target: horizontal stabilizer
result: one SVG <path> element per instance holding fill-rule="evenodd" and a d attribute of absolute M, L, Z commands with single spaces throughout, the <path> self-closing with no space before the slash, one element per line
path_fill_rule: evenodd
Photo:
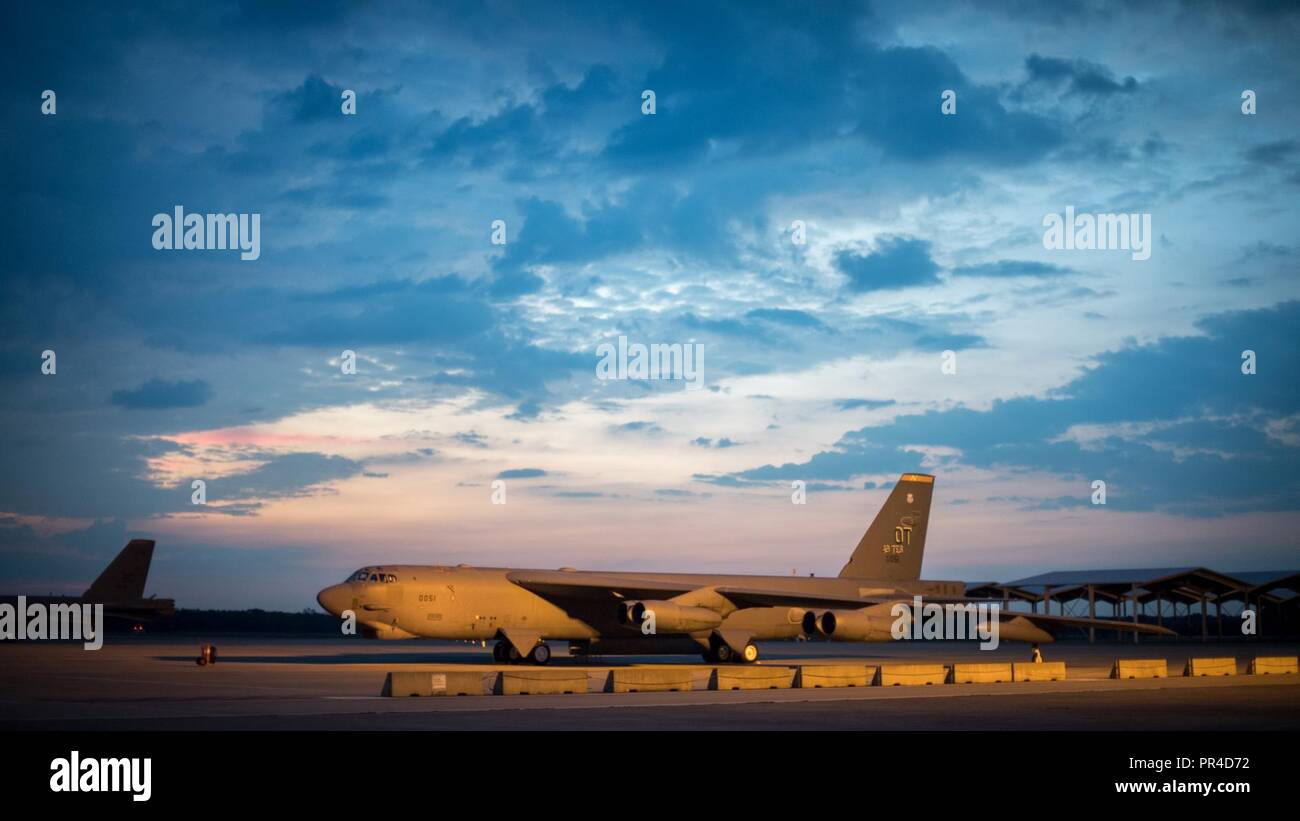
<path fill-rule="evenodd" d="M 999 630 L 1003 637 L 1012 640 L 1035 641 L 1050 641 L 1058 634 L 1072 628 L 1091 628 L 1149 635 L 1177 635 L 1174 631 L 1161 626 L 1114 620 L 1108 620 L 1007 611 L 1003 611 Z M 1007 629 L 1020 630 L 1029 633 L 1036 631 L 1047 634 L 1048 638 L 1020 638 L 1006 633 Z"/>

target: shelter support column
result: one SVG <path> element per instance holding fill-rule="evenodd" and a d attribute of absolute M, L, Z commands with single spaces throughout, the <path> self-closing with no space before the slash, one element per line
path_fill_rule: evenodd
<path fill-rule="evenodd" d="M 1131 585 L 1132 615 L 1132 620 L 1135 626 L 1139 623 L 1139 607 L 1137 589 L 1137 584 Z M 1135 629 L 1133 633 L 1133 640 L 1136 645 L 1139 641 L 1139 632 Z"/>
<path fill-rule="evenodd" d="M 1095 598 L 1095 588 L 1090 583 L 1087 587 L 1088 592 L 1089 614 L 1090 619 L 1096 619 Z M 1089 627 L 1089 643 L 1095 643 L 1095 627 Z"/>
<path fill-rule="evenodd" d="M 1201 636 L 1202 642 L 1206 642 L 1208 637 L 1207 612 L 1207 599 L 1206 595 L 1203 591 L 1200 596 L 1200 606 Z"/>

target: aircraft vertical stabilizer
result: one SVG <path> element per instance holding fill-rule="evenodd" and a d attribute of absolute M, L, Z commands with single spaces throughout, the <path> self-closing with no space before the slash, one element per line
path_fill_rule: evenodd
<path fill-rule="evenodd" d="M 126 602 L 144 598 L 145 586 L 155 544 L 154 540 L 132 539 L 84 593 L 84 599 L 101 602 Z"/>
<path fill-rule="evenodd" d="M 933 475 L 908 473 L 902 475 L 885 503 L 858 544 L 849 561 L 839 573 L 839 577 L 846 578 L 899 581 L 919 581 L 934 482 Z"/>

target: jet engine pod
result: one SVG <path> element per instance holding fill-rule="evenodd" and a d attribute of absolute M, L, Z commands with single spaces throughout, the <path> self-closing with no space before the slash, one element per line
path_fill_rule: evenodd
<path fill-rule="evenodd" d="M 619 602 L 617 610 L 617 620 L 619 624 L 626 625 L 635 624 L 632 611 L 638 602 Z"/>
<path fill-rule="evenodd" d="M 811 636 L 822 636 L 827 635 L 822 628 L 823 615 L 810 610 L 804 613 L 802 620 L 802 628 L 805 634 Z"/>
<path fill-rule="evenodd" d="M 703 607 L 683 605 L 668 601 L 638 601 L 627 605 L 623 610 L 621 618 L 629 619 L 623 623 L 641 627 L 645 631 L 645 625 L 649 625 L 649 631 L 654 634 L 665 633 L 690 633 L 714 629 L 722 624 L 722 616 L 719 612 Z"/>
<path fill-rule="evenodd" d="M 819 632 L 837 641 L 889 641 L 893 639 L 892 632 L 893 619 L 867 613 L 863 610 L 831 610 L 822 614 L 816 625 Z"/>

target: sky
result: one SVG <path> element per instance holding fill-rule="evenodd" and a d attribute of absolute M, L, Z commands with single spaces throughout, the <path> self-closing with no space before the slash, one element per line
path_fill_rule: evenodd
<path fill-rule="evenodd" d="M 320 588 L 369 563 L 411 563 L 832 575 L 839 570 L 902 471 L 937 475 L 924 576 L 1001 582 L 1050 570 L 1204 565 L 1227 571 L 1300 567 L 1300 198 L 1300 8 L 1289 2 L 834 3 L 216 3 L 30 4 L 8 10 L 0 55 L 5 248 L 0 267 L 0 591 L 80 593 L 129 537 L 158 541 L 148 592 L 177 598 L 179 607 L 305 609 Z M 155 219 L 182 213 L 258 215 L 258 252 L 158 247 Z M 601 378 L 599 348 L 619 340 L 702 351 L 701 381 Z M 1046 221 L 1070 213 L 1150 219 L 1146 250 L 1048 246 Z"/>

